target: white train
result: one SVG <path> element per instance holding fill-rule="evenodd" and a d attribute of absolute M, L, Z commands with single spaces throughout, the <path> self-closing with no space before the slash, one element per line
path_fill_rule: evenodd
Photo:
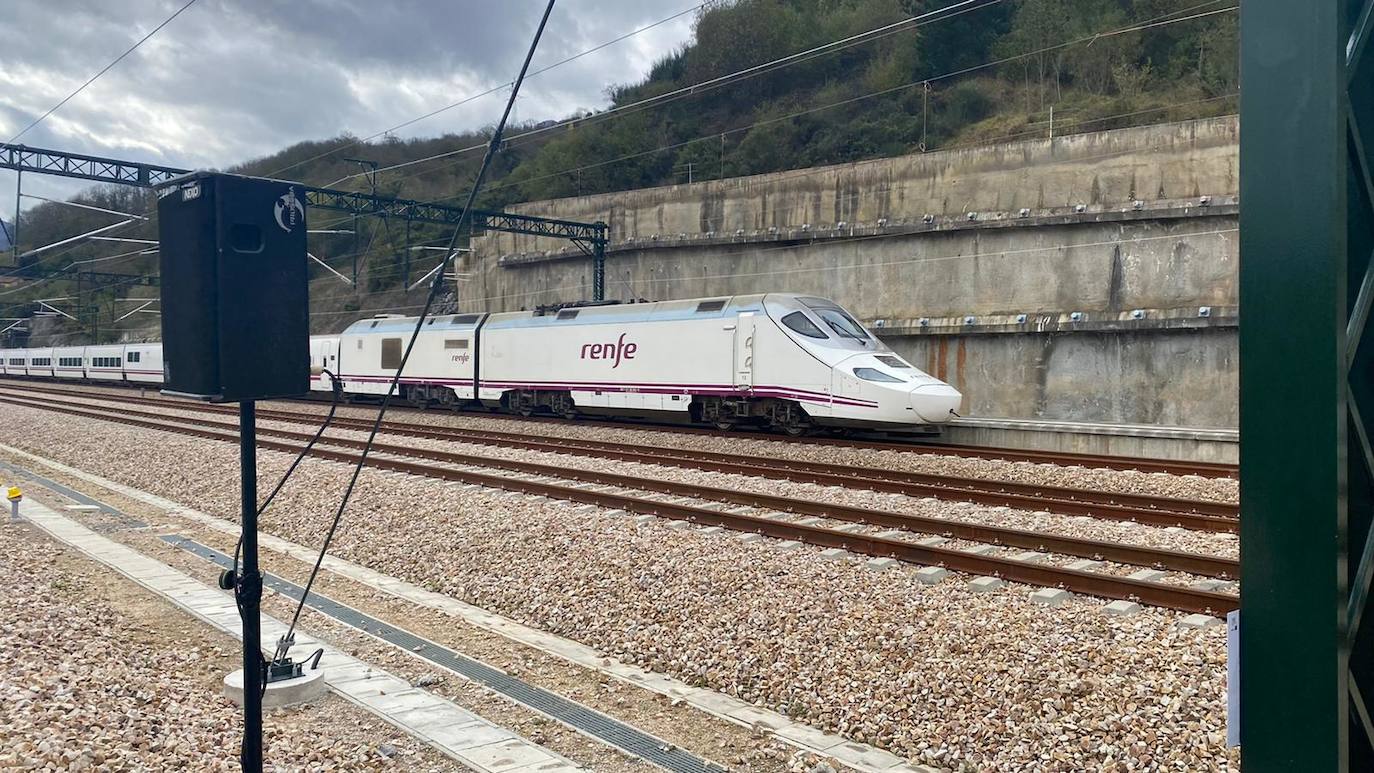
<path fill-rule="evenodd" d="M 552 311 L 445 315 L 427 318 L 401 381 L 400 396 L 415 405 L 481 406 L 520 414 L 617 415 L 679 419 L 718 427 L 763 426 L 793 434 L 828 427 L 932 432 L 954 415 L 963 399 L 958 391 L 903 361 L 833 301 L 793 294 L 767 294 L 646 303 L 569 307 Z M 311 337 L 311 365 L 337 376 L 348 396 L 384 395 L 397 368 L 416 320 L 412 317 L 384 316 L 357 321 L 339 335 Z M 6 374 L 101 380 L 140 381 L 161 381 L 160 344 L 3 351 Z M 329 375 L 314 376 L 311 390 L 329 392 Z"/>

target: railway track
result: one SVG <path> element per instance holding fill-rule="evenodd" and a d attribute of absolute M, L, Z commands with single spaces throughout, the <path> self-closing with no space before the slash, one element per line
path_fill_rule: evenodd
<path fill-rule="evenodd" d="M 779 434 L 738 430 L 725 432 L 711 428 L 634 420 L 595 419 L 583 417 L 572 421 L 579 426 L 630 429 L 726 437 L 741 436 L 778 442 L 887 450 L 1020 462 L 1179 475 L 1193 475 L 1212 478 L 1239 478 L 1239 467 L 1234 464 L 1021 449 L 950 444 L 935 439 L 917 438 L 906 440 L 876 439 L 861 437 L 789 437 Z M 538 422 L 569 423 L 565 418 L 539 415 L 520 417 L 496 413 L 482 413 L 483 418 L 525 423 Z M 392 410 L 423 414 L 426 409 L 393 402 Z M 8 378 L 2 380 L 27 387 L 42 382 Z M 122 385 L 112 382 L 109 387 L 114 388 Z M 320 400 L 308 399 L 306 401 L 318 404 Z"/>
<path fill-rule="evenodd" d="M 376 444 L 368 467 L 473 484 L 747 531 L 875 556 L 891 556 L 907 562 L 943 566 L 966 573 L 995 575 L 1014 581 L 1194 612 L 1222 614 L 1238 606 L 1238 597 L 1212 591 L 982 555 L 964 551 L 718 509 L 718 505 L 700 505 L 622 493 L 617 488 L 816 515 L 830 519 L 953 536 L 960 538 L 1215 576 L 1235 577 L 1238 562 L 1216 557 L 1012 530 L 757 494 L 536 463 Z M 191 419 L 165 417 L 145 411 L 61 404 L 53 399 L 2 397 L 0 402 L 226 442 L 238 442 L 236 424 L 205 421 L 194 427 Z M 311 455 L 331 461 L 356 464 L 362 442 L 326 437 L 321 443 L 340 448 L 316 446 Z M 310 434 L 262 428 L 257 443 L 264 449 L 296 453 Z M 510 475 L 467 469 L 463 465 L 501 469 Z"/>
<path fill-rule="evenodd" d="M 916 437 L 902 440 L 876 439 L 869 437 L 793 437 L 762 431 L 752 433 L 741 429 L 723 431 L 712 428 L 668 423 L 656 423 L 640 420 L 611 420 L 584 418 L 573 420 L 577 425 L 618 429 L 635 429 L 726 437 L 739 436 L 797 444 L 828 445 L 935 454 L 972 458 L 1178 475 L 1193 475 L 1210 478 L 1239 478 L 1239 468 L 1236 464 L 1052 451 L 984 446 L 972 446 L 946 443 L 937 438 Z M 537 421 L 568 424 L 568 419 L 556 416 L 538 415 L 523 417 L 492 413 L 487 418 L 519 422 Z M 393 409 L 422 413 L 428 409 L 393 403 Z"/>
<path fill-rule="evenodd" d="M 532 436 L 520 433 L 429 426 L 408 422 L 389 421 L 382 424 L 385 433 L 418 438 L 579 455 L 827 485 L 1030 510 L 1205 531 L 1234 533 L 1238 531 L 1238 507 L 1232 504 L 999 481 L 965 477 L 723 453 L 581 439 Z M 221 414 L 234 413 L 233 407 L 52 388 L 37 388 L 31 391 L 88 399 L 139 404 L 166 404 L 179 410 Z M 259 419 L 316 425 L 321 417 L 304 413 L 258 408 Z M 371 420 L 336 416 L 333 424 L 341 429 L 369 430 Z"/>

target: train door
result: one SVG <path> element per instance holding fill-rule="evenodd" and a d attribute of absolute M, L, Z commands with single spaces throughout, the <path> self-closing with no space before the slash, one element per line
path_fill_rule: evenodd
<path fill-rule="evenodd" d="M 755 318 L 753 313 L 745 312 L 737 316 L 734 339 L 734 386 L 741 388 L 752 388 L 754 384 L 753 370 L 754 362 Z"/>
<path fill-rule="evenodd" d="M 316 357 L 316 365 L 331 372 L 337 376 L 340 372 L 338 361 L 340 339 L 334 337 L 319 339 Z"/>

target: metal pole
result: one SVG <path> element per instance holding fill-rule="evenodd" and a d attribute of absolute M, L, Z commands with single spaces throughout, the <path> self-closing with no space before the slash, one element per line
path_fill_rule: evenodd
<path fill-rule="evenodd" d="M 241 759 L 242 769 L 247 773 L 260 773 L 263 767 L 262 750 L 262 705 L 263 659 L 261 652 L 261 632 L 260 609 L 262 582 L 258 564 L 256 457 L 255 436 L 255 402 L 250 400 L 241 402 L 239 407 L 242 547 L 242 567 L 236 590 L 242 625 L 243 639 L 244 701 L 245 722 Z"/>
<path fill-rule="evenodd" d="M 356 286 L 358 279 L 358 254 L 359 248 L 358 217 L 356 213 L 352 215 L 353 244 L 352 251 L 352 283 Z"/>
<path fill-rule="evenodd" d="M 20 212 L 20 204 L 22 193 L 22 170 L 16 170 L 16 192 L 15 215 L 10 234 L 12 245 L 13 265 L 17 267 L 19 264 L 19 249 L 18 232 Z"/>
<path fill-rule="evenodd" d="M 405 248 L 403 252 L 403 276 L 402 287 L 409 288 L 410 264 L 411 228 L 411 219 L 407 216 L 405 230 Z"/>
<path fill-rule="evenodd" d="M 601 301 L 605 299 L 605 239 L 598 239 L 595 243 L 593 257 L 593 301 Z"/>
<path fill-rule="evenodd" d="M 929 97 L 931 90 L 931 86 L 929 80 L 922 83 L 922 133 L 919 148 L 922 153 L 926 152 L 927 145 L 928 111 Z"/>

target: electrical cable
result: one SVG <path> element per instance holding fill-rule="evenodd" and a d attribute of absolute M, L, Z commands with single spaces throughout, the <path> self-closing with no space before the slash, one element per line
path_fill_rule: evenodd
<path fill-rule="evenodd" d="M 185 4 L 130 47 L 57 104 L 50 109 L 8 140 L 11 144 L 51 115 L 138 48 L 145 42 L 175 19 L 198 0 L 189 0 Z"/>
<path fill-rule="evenodd" d="M 1001 3 L 1004 0 L 962 0 L 951 5 L 772 60 L 633 102 L 613 107 L 589 117 L 573 117 L 511 136 L 508 141 L 520 140 L 573 125 L 591 125 L 620 115 L 645 109 L 719 88 L 739 80 L 747 79 L 858 45 Z M 336 180 L 327 187 L 367 174 L 386 172 L 481 149 L 485 146 L 479 144 L 379 168 L 371 172 L 350 174 Z"/>
<path fill-rule="evenodd" d="M 507 180 L 491 185 L 489 191 L 566 174 L 571 174 L 704 141 L 715 140 L 725 134 L 734 134 L 812 113 L 906 90 L 927 83 L 937 82 L 1080 44 L 1093 42 L 1100 39 L 1237 10 L 1238 5 L 1178 18 L 1169 18 L 1217 3 L 1223 0 L 1211 0 L 1191 7 L 1164 14 L 1114 30 L 1083 36 L 1072 40 L 1009 56 L 861 95 L 771 118 L 723 131 L 712 132 L 692 139 L 624 155 L 619 157 L 515 181 Z M 454 161 L 436 168 L 408 174 L 394 179 L 403 179 L 424 173 L 431 173 L 454 166 L 461 161 Z M 446 154 L 442 154 L 377 170 L 384 171 L 441 157 Z M 454 197 L 445 197 L 424 202 L 430 204 L 442 203 Z M 510 138 L 512 142 L 527 134 Z"/>
<path fill-rule="evenodd" d="M 1213 0 L 1184 9 L 1177 10 L 1154 18 L 1109 32 L 1101 33 L 1037 50 L 997 60 L 950 73 L 916 81 L 893 88 L 816 107 L 729 130 L 723 133 L 736 133 L 771 123 L 797 117 L 801 115 L 846 104 L 918 85 L 922 83 L 949 78 L 961 74 L 1054 50 L 1079 43 L 1093 41 L 1100 38 L 1112 36 L 1194 19 L 1235 10 L 1235 6 L 1177 18 L 1168 18 L 1182 14 L 1186 14 L 1213 4 L 1222 0 Z M 653 153 L 671 149 L 695 142 L 710 139 L 714 139 L 722 133 L 714 133 L 679 143 L 630 154 L 611 159 L 519 181 L 521 183 L 565 174 L 569 174 Z M 24 287 L 5 292 L 0 292 L 0 296 L 11 294 L 61 277 L 53 277 Z M 1075 125 L 1110 119 L 1114 116 L 1110 116 L 1086 121 L 1068 122 L 1064 125 Z M 519 183 L 509 181 L 490 186 L 494 188 L 506 187 Z M 1165 106 L 1123 115 L 1130 115 L 1167 109 Z M 370 252 L 371 246 L 376 237 L 375 227 L 366 252 Z M 312 312 L 312 314 L 337 314 L 345 312 Z M 814 170 L 807 170 L 804 174 L 814 173 Z M 396 273 L 400 269 L 396 269 L 387 273 Z M 416 308 L 413 306 L 390 308 Z M 98 289 L 92 289 L 91 293 L 98 292 Z M 446 200 L 439 198 L 436 202 Z M 502 297 L 512 297 L 517 294 Z"/>
<path fill-rule="evenodd" d="M 284 486 L 299 465 L 320 439 L 335 418 L 336 412 L 343 399 L 342 382 L 332 371 L 322 368 L 322 373 L 331 379 L 332 400 L 330 408 L 324 420 L 313 436 L 297 455 L 271 492 L 257 509 L 257 516 L 261 516 Z M 234 551 L 232 575 L 236 577 L 238 573 L 239 559 L 242 546 L 242 537 L 241 535 Z"/>
<path fill-rule="evenodd" d="M 310 440 L 301 450 L 266 499 L 256 510 L 256 514 L 260 517 L 283 487 L 299 465 L 332 423 L 338 406 L 342 401 L 342 384 L 332 372 L 324 368 L 323 373 L 328 375 L 331 380 L 333 399 L 330 409 L 324 421 Z M 233 588 L 236 608 L 242 620 L 246 613 L 240 591 L 242 587 L 239 582 L 239 564 L 243 541 L 241 534 L 235 546 L 232 569 L 221 574 L 220 586 L 225 589 Z M 268 663 L 259 653 L 259 696 L 264 695 L 267 685 L 267 669 Z M 319 657 L 315 657 L 316 667 Z M 247 676 L 245 672 L 245 688 Z"/>
<path fill-rule="evenodd" d="M 330 544 L 336 532 L 376 438 L 428 313 L 437 299 L 444 282 L 444 271 L 436 272 L 424 308 L 417 319 L 404 352 L 386 393 L 323 543 L 285 635 L 281 637 L 273 657 L 273 662 L 283 661 L 294 641 L 294 632 Z M 503 132 L 556 0 L 549 0 L 514 84 L 500 120 L 496 126 L 484 157 L 446 251 L 445 265 L 452 258 L 458 237 L 468 219 L 471 208 L 493 159 L 500 147 Z"/>

